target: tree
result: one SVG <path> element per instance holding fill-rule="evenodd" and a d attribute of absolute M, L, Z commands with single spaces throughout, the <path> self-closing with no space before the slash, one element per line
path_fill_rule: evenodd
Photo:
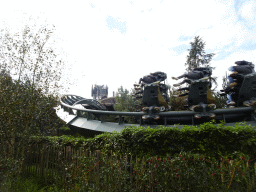
<path fill-rule="evenodd" d="M 118 88 L 118 92 L 116 94 L 116 98 L 115 98 L 117 103 L 114 108 L 115 108 L 115 110 L 119 111 L 123 111 L 132 112 L 136 110 L 135 108 L 136 103 L 135 98 L 134 100 L 132 96 L 127 89 L 125 89 L 121 86 L 122 87 Z"/>
<path fill-rule="evenodd" d="M 140 104 L 139 103 L 139 101 L 136 101 L 132 96 L 127 89 L 125 89 L 121 86 L 122 87 L 118 88 L 118 92 L 116 94 L 116 103 L 117 103 L 114 107 L 115 110 L 117 111 L 121 111 L 132 112 L 136 111 L 136 105 Z M 132 117 L 125 117 L 125 120 L 129 123 L 134 123 Z"/>
<path fill-rule="evenodd" d="M 225 89 L 228 85 L 229 84 L 227 72 L 226 72 L 225 76 L 222 77 L 222 88 Z"/>
<path fill-rule="evenodd" d="M 59 91 L 62 87 L 60 80 L 62 72 L 64 69 L 64 62 L 58 58 L 53 49 L 48 45 L 53 29 L 49 29 L 44 26 L 36 30 L 26 25 L 21 33 L 12 34 L 7 30 L 1 32 L 0 39 L 1 44 L 0 71 L 0 111 L 1 115 L 0 124 L 1 143 L 0 150 L 0 158 L 8 159 L 12 159 L 19 163 L 16 172 L 20 173 L 24 157 L 25 151 L 28 145 L 28 140 L 31 135 L 39 135 L 54 132 L 55 127 L 58 120 L 53 108 L 57 105 Z"/>
<path fill-rule="evenodd" d="M 187 65 L 186 71 L 191 71 L 196 68 L 201 67 L 211 67 L 213 70 L 214 68 L 210 66 L 210 61 L 211 63 L 212 58 L 215 54 L 214 53 L 206 54 L 204 50 L 205 46 L 206 43 L 204 42 L 200 36 L 195 36 L 194 40 L 195 41 L 191 42 L 190 41 L 191 49 L 187 50 L 189 51 L 189 55 L 187 56 L 187 60 L 185 64 L 186 67 Z M 211 80 L 216 85 L 214 89 L 213 89 L 214 91 L 217 87 L 217 77 L 211 77 L 210 81 Z"/>
<path fill-rule="evenodd" d="M 189 55 L 187 56 L 187 60 L 185 64 L 185 66 L 187 66 L 186 70 L 188 71 L 192 71 L 195 68 L 197 68 L 204 65 L 206 67 L 210 67 L 210 62 L 215 54 L 214 53 L 206 54 L 204 50 L 205 46 L 205 43 L 200 36 L 195 36 L 194 40 L 195 41 L 191 42 L 190 41 L 191 49 L 187 50 L 189 51 Z"/>
<path fill-rule="evenodd" d="M 3 31 L 0 37 L 1 45 L 1 55 L 0 59 L 1 63 L 1 69 L 3 69 L 11 72 L 11 74 L 16 80 L 21 81 L 26 81 L 28 78 L 32 84 L 32 87 L 42 88 L 40 89 L 46 94 L 56 94 L 62 86 L 60 86 L 60 79 L 65 65 L 61 59 L 58 59 L 58 57 L 50 46 L 50 42 L 49 41 L 52 34 L 53 34 L 54 28 L 50 29 L 44 26 L 38 29 L 32 28 L 28 26 L 25 26 L 20 33 L 12 34 L 7 30 Z"/>

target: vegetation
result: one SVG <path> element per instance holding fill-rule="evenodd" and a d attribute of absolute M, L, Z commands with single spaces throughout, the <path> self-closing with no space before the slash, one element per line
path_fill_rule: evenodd
<path fill-rule="evenodd" d="M 222 89 L 225 89 L 229 84 L 229 82 L 227 72 L 226 72 L 225 76 L 222 77 Z"/>
<path fill-rule="evenodd" d="M 56 192 L 65 191 L 63 187 L 59 186 L 57 186 L 54 184 L 50 185 L 52 184 L 45 185 L 47 184 L 40 178 L 34 177 L 23 178 L 25 177 L 18 177 L 13 183 L 10 179 L 5 181 L 0 186 L 0 191 L 11 192 L 21 192 L 19 191 L 28 192 Z"/>
<path fill-rule="evenodd" d="M 0 126 L 0 155 L 3 161 L 7 161 L 7 165 L 12 165 L 10 170 L 5 174 L 11 178 L 21 174 L 22 170 L 22 165 L 25 158 L 25 152 L 28 148 L 28 141 L 31 135 L 52 135 L 56 134 L 56 127 L 62 126 L 63 122 L 57 117 L 54 109 L 57 105 L 58 97 L 58 92 L 61 87 L 60 83 L 61 73 L 64 68 L 64 63 L 58 59 L 53 49 L 47 46 L 53 30 L 46 27 L 42 27 L 38 29 L 25 26 L 21 32 L 22 33 L 12 34 L 7 30 L 1 32 L 0 39 L 1 44 L 0 71 L 0 109 L 1 113 Z"/>
<path fill-rule="evenodd" d="M 116 100 L 117 104 L 114 106 L 115 110 L 120 111 L 132 112 L 136 111 L 136 104 L 137 104 L 135 99 L 133 98 L 131 93 L 126 89 L 125 89 L 121 86 L 118 90 L 116 94 Z"/>
<path fill-rule="evenodd" d="M 256 188 L 255 181 L 256 157 L 253 151 L 256 143 L 256 131 L 253 127 L 242 124 L 238 124 L 234 127 L 228 127 L 223 124 L 216 126 L 212 122 L 198 126 L 188 127 L 186 126 L 182 129 L 162 127 L 155 129 L 139 127 L 141 128 L 130 127 L 124 130 L 120 133 L 106 133 L 90 139 L 76 138 L 67 136 L 55 137 L 49 136 L 31 137 L 28 148 L 22 174 L 28 176 L 27 181 L 23 178 L 19 178 L 15 181 L 5 180 L 0 189 L 8 189 L 13 191 L 27 187 L 27 191 L 31 190 L 46 191 L 99 191 L 105 189 L 109 189 L 109 191 L 133 191 L 131 190 L 144 191 L 156 189 L 162 191 L 167 191 L 171 189 L 176 191 L 188 189 L 194 191 L 235 191 L 251 191 Z M 11 166 L 0 160 L 4 163 L 0 166 L 4 172 Z"/>
<path fill-rule="evenodd" d="M 114 109 L 117 111 L 133 112 L 137 111 L 138 107 L 139 101 L 134 99 L 131 93 L 126 89 L 125 89 L 121 86 L 122 87 L 118 88 L 118 92 L 116 94 L 116 100 L 117 104 L 115 104 Z M 124 120 L 128 123 L 134 123 L 135 121 L 133 117 L 124 117 Z"/>
<path fill-rule="evenodd" d="M 199 191 L 251 191 L 255 190 L 255 174 L 254 165 L 248 158 L 241 155 L 239 158 L 233 159 L 223 156 L 218 159 L 197 154 L 185 153 L 183 152 L 172 158 L 160 158 L 156 157 L 131 159 L 129 156 L 118 156 L 114 154 L 106 155 L 98 152 L 91 156 L 82 155 L 77 159 L 72 160 L 64 170 L 67 170 L 63 173 L 67 176 L 65 179 L 55 179 L 46 181 L 42 176 L 40 180 L 30 178 L 26 180 L 22 179 L 15 181 L 11 189 L 13 191 L 76 191 L 155 191 L 180 191 L 184 190 Z M 34 175 L 38 175 L 35 168 Z M 45 178 L 50 179 L 49 176 Z"/>
<path fill-rule="evenodd" d="M 187 56 L 187 60 L 185 64 L 185 66 L 187 66 L 186 70 L 188 71 L 192 71 L 195 68 L 202 67 L 200 66 L 210 67 L 210 62 L 215 54 L 214 53 L 206 54 L 204 50 L 205 46 L 205 43 L 200 36 L 195 36 L 194 40 L 195 41 L 191 42 L 190 41 L 191 49 L 189 49 L 189 55 Z"/>
<path fill-rule="evenodd" d="M 254 127 L 241 123 L 236 125 L 235 127 L 227 126 L 223 123 L 216 125 L 214 121 L 206 123 L 199 126 L 185 126 L 181 129 L 174 127 L 167 127 L 159 126 L 158 128 L 128 127 L 120 133 L 105 133 L 90 139 L 85 139 L 81 137 L 76 138 L 67 136 L 55 137 L 47 136 L 49 137 L 32 137 L 29 142 L 38 143 L 50 143 L 54 144 L 58 143 L 58 146 L 62 146 L 71 145 L 78 148 L 81 147 L 92 150 L 112 151 L 119 154 L 132 154 L 141 158 L 147 156 L 149 157 L 157 155 L 158 157 L 162 157 L 178 155 L 181 151 L 186 152 L 198 153 L 202 155 L 214 157 L 226 156 L 236 154 L 242 153 L 247 155 L 254 159 L 256 157 L 252 149 L 256 143 L 256 132 Z"/>
<path fill-rule="evenodd" d="M 185 106 L 187 105 L 186 98 L 187 100 L 188 96 L 179 97 L 175 97 L 175 95 L 183 94 L 182 93 L 181 91 L 177 91 L 174 89 L 170 87 L 169 94 L 170 92 L 170 99 L 169 104 L 174 112 L 175 111 L 185 110 Z"/>
<path fill-rule="evenodd" d="M 214 96 L 215 104 L 217 109 L 226 108 L 227 106 L 227 102 L 226 104 L 227 99 L 226 96 L 222 96 L 218 93 L 216 92 L 212 92 L 213 98 Z"/>

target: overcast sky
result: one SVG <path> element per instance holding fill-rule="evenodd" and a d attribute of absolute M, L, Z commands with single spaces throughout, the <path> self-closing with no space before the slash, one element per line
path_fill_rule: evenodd
<path fill-rule="evenodd" d="M 24 26 L 28 17 L 32 17 L 39 24 L 45 22 L 56 26 L 55 38 L 59 41 L 55 48 L 63 50 L 63 54 L 66 53 L 65 62 L 73 65 L 72 78 L 78 79 L 70 89 L 69 93 L 78 95 L 87 98 L 91 98 L 91 84 L 108 85 L 109 89 L 109 96 L 121 86 L 130 90 L 135 82 L 139 82 L 139 78 L 152 72 L 161 71 L 167 73 L 167 80 L 169 84 L 177 83 L 170 77 L 181 75 L 185 70 L 185 64 L 191 42 L 198 34 L 206 43 L 205 52 L 216 54 L 211 63 L 216 68 L 213 72 L 213 76 L 218 76 L 219 90 L 222 83 L 222 78 L 229 67 L 239 60 L 246 60 L 255 63 L 256 47 L 256 0 L 188 0 L 170 1 L 166 0 L 142 1 L 127 1 L 115 0 L 89 1 L 85 0 L 73 1 L 60 1 L 56 0 L 32 1 L 14 1 L 8 0 L 0 5 L 0 19 L 3 27 L 14 29 Z"/>

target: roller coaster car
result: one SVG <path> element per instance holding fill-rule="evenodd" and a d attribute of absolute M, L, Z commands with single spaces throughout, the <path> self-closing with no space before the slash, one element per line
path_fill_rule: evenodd
<path fill-rule="evenodd" d="M 237 86 L 230 90 L 232 91 L 228 92 L 231 93 L 233 99 L 236 104 L 235 106 L 237 107 L 248 106 L 256 108 L 256 73 L 250 73 L 252 74 L 245 75 L 241 75 L 239 76 L 243 78 L 241 85 L 241 87 L 239 86 L 238 88 Z M 228 93 L 223 93 L 226 94 Z"/>
<path fill-rule="evenodd" d="M 214 99 L 210 91 L 209 86 L 209 82 L 206 80 L 197 80 L 192 82 L 189 88 L 188 99 L 188 108 L 193 111 L 198 112 L 194 117 L 198 119 L 204 117 L 211 118 L 215 118 L 215 114 L 212 112 L 216 109 L 216 105 L 212 103 L 214 103 Z"/>
<path fill-rule="evenodd" d="M 152 119 L 156 120 L 160 118 L 158 114 L 161 110 L 162 111 L 170 110 L 170 106 L 168 104 L 169 98 L 167 93 L 168 89 L 168 86 L 164 83 L 160 83 L 160 82 L 165 80 L 167 77 L 165 73 L 161 72 L 156 72 L 142 78 L 140 80 L 139 84 L 135 84 L 135 90 L 137 91 L 134 96 L 138 99 L 142 99 L 141 105 L 142 107 L 142 111 L 146 114 L 141 118 L 150 120 Z"/>
<path fill-rule="evenodd" d="M 156 82 L 148 85 L 145 85 L 142 100 L 142 107 L 143 105 L 142 111 L 148 114 L 141 117 L 144 119 L 154 119 L 156 120 L 160 118 L 157 114 L 161 111 L 169 110 L 170 108 L 167 103 L 168 102 L 168 98 L 166 93 L 167 91 L 167 86 L 163 84 L 160 84 L 160 82 Z"/>

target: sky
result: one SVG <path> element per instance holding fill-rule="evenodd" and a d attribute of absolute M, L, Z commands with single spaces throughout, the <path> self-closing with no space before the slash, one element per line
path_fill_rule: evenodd
<path fill-rule="evenodd" d="M 72 94 L 81 96 L 85 98 L 91 98 L 91 87 L 95 84 L 109 86 L 109 97 L 122 86 L 130 91 L 134 83 L 138 82 L 140 78 L 152 72 L 161 71 L 167 73 L 167 83 L 171 84 L 178 83 L 170 78 L 185 73 L 185 64 L 190 44 L 196 36 L 200 36 L 205 43 L 205 53 L 215 53 L 210 65 L 216 68 L 213 71 L 213 77 L 218 77 L 219 89 L 221 89 L 222 79 L 229 66 L 235 65 L 234 61 L 245 60 L 255 63 L 256 47 L 256 0 L 182 0 L 178 1 L 158 0 L 137 1 L 103 0 L 93 1 L 87 0 L 61 1 L 57 0 L 51 1 L 47 0 L 41 1 L 32 0 L 14 1 L 10 0 L 0 4 L 0 23 L 2 27 L 14 30 L 24 27 L 30 16 L 39 25 L 44 23 L 55 26 L 55 32 L 53 37 L 57 42 L 54 46 L 59 54 L 65 58 L 65 62 L 72 66 L 70 77 L 73 84 L 69 86 L 69 90 L 61 94 Z"/>

